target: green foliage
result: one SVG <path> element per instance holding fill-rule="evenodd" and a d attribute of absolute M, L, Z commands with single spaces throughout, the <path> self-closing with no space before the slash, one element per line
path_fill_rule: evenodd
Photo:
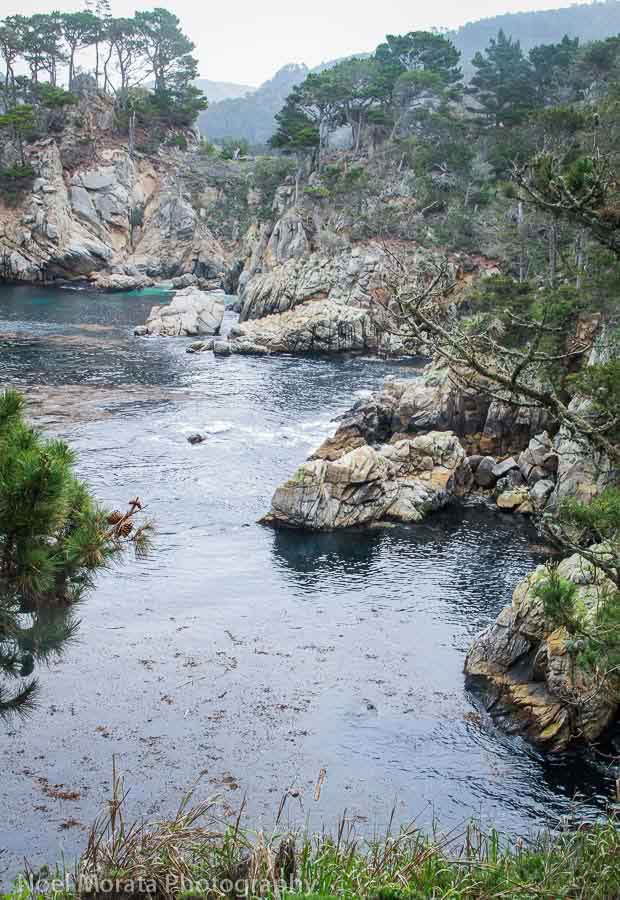
<path fill-rule="evenodd" d="M 287 99 L 284 107 L 275 117 L 277 127 L 275 132 L 269 140 L 269 145 L 274 149 L 279 149 L 286 153 L 298 154 L 314 150 L 320 144 L 320 133 L 316 123 L 311 117 L 310 113 L 301 108 L 299 96 L 299 92 L 294 91 Z"/>
<path fill-rule="evenodd" d="M 496 126 L 511 125 L 520 122 L 535 105 L 536 99 L 529 66 L 524 56 L 519 42 L 511 40 L 501 29 L 496 38 L 492 38 L 484 53 L 478 52 L 472 62 L 476 72 L 471 81 L 470 92 L 475 94 L 476 100 L 480 103 L 484 115 L 488 121 Z"/>
<path fill-rule="evenodd" d="M 8 206 L 16 206 L 20 201 L 24 194 L 30 190 L 35 176 L 35 170 L 29 165 L 15 165 L 10 167 L 0 168 L 0 192 L 4 203 Z"/>
<path fill-rule="evenodd" d="M 67 107 L 78 105 L 78 97 L 73 93 L 62 88 L 45 83 L 41 83 L 36 86 L 35 95 L 40 105 L 48 109 L 63 109 Z"/>
<path fill-rule="evenodd" d="M 137 526 L 133 517 L 141 507 L 137 500 L 128 514 L 109 513 L 96 503 L 85 484 L 74 476 L 75 455 L 63 441 L 45 438 L 24 421 L 24 398 L 15 391 L 7 390 L 0 397 L 0 670 L 13 677 L 24 674 L 24 657 L 16 648 L 22 647 L 25 639 L 19 616 L 24 608 L 39 610 L 76 601 L 91 584 L 95 573 L 119 559 L 130 546 L 140 555 L 147 551 L 149 543 L 149 524 Z M 32 682 L 19 688 L 16 694 L 0 694 L 0 715 L 30 703 L 34 690 Z"/>
<path fill-rule="evenodd" d="M 168 141 L 168 145 L 179 149 L 185 152 L 188 148 L 188 142 L 187 137 L 183 134 L 174 134 Z"/>
<path fill-rule="evenodd" d="M 203 137 L 200 142 L 199 149 L 200 154 L 206 157 L 213 157 L 218 155 L 218 150 L 216 146 L 207 139 Z"/>
<path fill-rule="evenodd" d="M 608 542 L 611 549 L 620 536 L 620 490 L 615 487 L 608 487 L 586 504 L 574 498 L 567 498 L 563 503 L 560 510 L 560 518 L 566 524 L 587 530 L 589 541 Z"/>
<path fill-rule="evenodd" d="M 273 204 L 277 190 L 283 182 L 294 174 L 295 167 L 293 162 L 285 158 L 273 157 L 261 157 L 257 160 L 253 173 L 253 183 L 260 195 L 260 201 L 257 211 L 259 221 L 266 221 L 271 217 Z"/>
<path fill-rule="evenodd" d="M 460 81 L 462 76 L 459 66 L 460 54 L 449 39 L 443 35 L 433 32 L 417 31 L 402 35 L 387 35 L 385 43 L 380 44 L 374 56 L 384 69 L 393 73 L 396 79 L 403 72 L 425 71 L 435 73 L 444 84 L 454 84 Z"/>
<path fill-rule="evenodd" d="M 560 576 L 555 566 L 548 566 L 546 575 L 537 579 L 532 592 L 542 603 L 546 619 L 556 626 L 563 626 L 572 634 L 580 633 L 581 624 L 576 607 L 578 589 L 576 584 L 569 580 Z"/>
<path fill-rule="evenodd" d="M 613 818 L 552 836 L 544 833 L 518 846 L 504 845 L 496 831 L 485 833 L 471 823 L 455 839 L 432 840 L 413 827 L 380 840 L 364 841 L 356 832 L 333 839 L 326 834 L 283 837 L 277 828 L 266 853 L 262 834 L 262 848 L 242 826 L 215 831 L 213 824 L 206 830 L 195 809 L 181 811 L 173 822 L 135 823 L 91 837 L 77 874 L 99 872 L 101 880 L 146 870 L 157 884 L 182 884 L 181 871 L 185 880 L 217 885 L 236 880 L 230 873 L 247 872 L 248 859 L 252 865 L 252 881 L 262 887 L 257 891 L 240 876 L 237 896 L 307 900 L 487 900 L 494 898 L 582 898 L 608 900 L 620 892 L 620 832 Z M 269 861 L 286 840 L 292 847 L 295 887 L 283 887 Z M 7 900 L 27 900 L 18 883 Z M 178 892 L 173 897 L 188 897 L 190 892 Z M 71 893 L 61 900 L 72 900 Z"/>
<path fill-rule="evenodd" d="M 250 150 L 248 141 L 242 138 L 226 138 L 222 143 L 221 155 L 223 159 L 231 160 L 248 155 Z"/>
<path fill-rule="evenodd" d="M 590 401 L 597 412 L 606 416 L 611 420 L 615 420 L 619 423 L 610 435 L 613 439 L 620 440 L 620 359 L 613 359 L 605 363 L 583 367 L 580 372 L 570 378 L 569 382 L 575 391 Z"/>

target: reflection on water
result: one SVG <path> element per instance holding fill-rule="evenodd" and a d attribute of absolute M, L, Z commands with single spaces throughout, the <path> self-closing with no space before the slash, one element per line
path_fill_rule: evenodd
<path fill-rule="evenodd" d="M 37 609 L 3 600 L 0 611 L 0 720 L 9 721 L 13 715 L 20 716 L 30 714 L 37 701 L 40 690 L 39 675 L 40 668 L 60 659 L 71 641 L 75 639 L 79 628 L 79 622 L 72 609 Z"/>
<path fill-rule="evenodd" d="M 159 525 L 153 558 L 105 575 L 80 610 L 81 630 L 63 659 L 41 669 L 41 703 L 25 725 L 0 735 L 0 753 L 7 762 L 0 785 L 6 828 L 0 878 L 21 860 L 26 845 L 34 863 L 57 858 L 60 848 L 70 857 L 83 843 L 81 830 L 60 828 L 63 816 L 90 823 L 106 791 L 112 753 L 128 772 L 130 812 L 162 815 L 176 807 L 180 793 L 203 771 L 200 797 L 222 791 L 233 808 L 247 792 L 250 815 L 270 826 L 281 793 L 295 785 L 303 801 L 289 815 L 331 825 L 344 808 L 368 819 L 368 828 L 384 823 L 395 801 L 399 821 L 437 818 L 446 830 L 473 816 L 519 835 L 576 813 L 592 817 L 604 810 L 614 782 L 605 760 L 592 754 L 547 760 L 517 738 L 499 734 L 464 691 L 463 658 L 472 637 L 508 602 L 515 585 L 541 559 L 530 525 L 477 502 L 456 506 L 416 526 L 327 535 L 276 532 L 257 525 L 276 487 L 334 427 L 333 419 L 387 377 L 415 376 L 415 366 L 362 359 L 224 358 L 185 352 L 188 341 L 131 337 L 157 299 L 23 289 L 0 289 L 0 332 L 12 335 L 1 342 L 0 381 L 32 385 L 38 413 L 53 404 L 53 424 L 80 453 L 80 472 L 111 507 L 138 493 Z M 53 809 L 36 794 L 41 776 L 80 793 L 70 810 Z M 319 805 L 310 800 L 318 773 L 323 766 L 328 772 Z M 186 440 L 195 431 L 208 439 L 195 447 Z M 232 773 L 239 792 L 226 786 Z"/>

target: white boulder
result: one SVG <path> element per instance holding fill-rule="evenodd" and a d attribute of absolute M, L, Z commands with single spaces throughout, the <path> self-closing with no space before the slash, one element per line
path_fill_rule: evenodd
<path fill-rule="evenodd" d="M 206 293 L 192 286 L 178 292 L 168 306 L 153 307 L 145 326 L 135 330 L 139 334 L 170 336 L 219 335 L 225 308 L 222 294 Z"/>

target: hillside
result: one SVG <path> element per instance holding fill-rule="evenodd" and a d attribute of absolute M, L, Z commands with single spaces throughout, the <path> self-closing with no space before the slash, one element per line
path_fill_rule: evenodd
<path fill-rule="evenodd" d="M 203 91 L 210 103 L 218 103 L 225 100 L 243 97 L 247 94 L 257 90 L 254 86 L 224 82 L 214 81 L 202 78 L 194 79 L 193 85 Z"/>
<path fill-rule="evenodd" d="M 566 34 L 570 37 L 579 37 L 582 43 L 620 33 L 620 0 L 611 2 L 575 5 L 562 9 L 501 15 L 472 22 L 448 35 L 462 55 L 462 67 L 466 78 L 472 76 L 470 62 L 476 52 L 483 50 L 500 29 L 520 41 L 525 52 L 540 44 L 557 42 Z M 247 139 L 252 145 L 263 145 L 273 133 L 275 113 L 279 112 L 291 88 L 303 80 L 308 71 L 307 66 L 291 64 L 282 69 L 249 96 L 218 100 L 213 92 L 206 90 L 211 106 L 199 117 L 199 126 L 202 133 L 212 140 L 219 141 L 226 137 L 239 137 Z M 328 61 L 312 71 L 319 72 L 335 63 Z"/>
<path fill-rule="evenodd" d="M 308 73 L 306 65 L 290 64 L 279 70 L 273 78 L 263 84 L 250 95 L 213 103 L 200 116 L 198 122 L 201 133 L 215 141 L 228 137 L 243 137 L 252 145 L 264 145 L 274 131 L 274 117 L 282 107 L 286 98 L 294 86 L 303 81 Z"/>
<path fill-rule="evenodd" d="M 513 38 L 519 40 L 524 51 L 528 51 L 534 46 L 556 42 L 566 35 L 572 38 L 578 37 L 582 43 L 620 33 L 620 2 L 611 0 L 607 2 L 576 5 L 561 9 L 531 12 L 505 14 L 479 20 L 468 24 L 448 35 L 462 55 L 463 68 L 466 78 L 471 75 L 470 61 L 476 53 L 488 45 L 490 38 L 495 37 L 500 29 Z"/>

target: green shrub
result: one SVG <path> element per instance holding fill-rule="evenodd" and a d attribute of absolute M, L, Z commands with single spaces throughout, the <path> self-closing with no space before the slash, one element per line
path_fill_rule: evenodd
<path fill-rule="evenodd" d="M 247 156 L 249 153 L 249 142 L 244 138 L 225 138 L 222 143 L 222 149 L 221 154 L 224 159 L 231 160 L 240 157 Z"/>

